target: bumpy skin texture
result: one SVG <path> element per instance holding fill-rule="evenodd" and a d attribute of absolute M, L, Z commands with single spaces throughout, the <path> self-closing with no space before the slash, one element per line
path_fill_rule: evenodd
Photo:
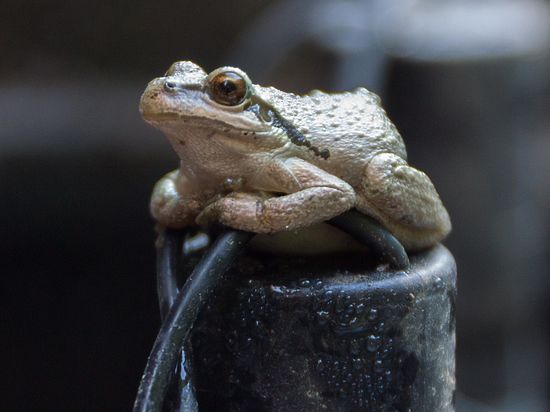
<path fill-rule="evenodd" d="M 165 133 L 181 160 L 179 169 L 168 174 L 156 184 L 151 201 L 152 215 L 163 225 L 176 228 L 217 221 L 234 228 L 261 233 L 270 233 L 298 228 L 329 219 L 354 207 L 378 220 L 399 239 L 408 250 L 424 249 L 443 239 L 451 230 L 449 217 L 430 179 L 423 173 L 407 165 L 404 141 L 381 107 L 379 97 L 363 88 L 339 94 L 328 94 L 317 91 L 301 96 L 252 84 L 244 72 L 236 68 L 220 68 L 209 75 L 192 62 L 176 62 L 165 75 L 150 82 L 141 99 L 140 110 L 145 120 Z M 241 78 L 246 85 L 247 95 L 235 105 L 220 104 L 211 91 L 216 75 L 227 71 Z"/>

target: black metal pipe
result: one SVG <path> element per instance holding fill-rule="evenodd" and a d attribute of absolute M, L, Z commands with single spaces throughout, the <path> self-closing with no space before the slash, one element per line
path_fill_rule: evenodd
<path fill-rule="evenodd" d="M 230 269 L 236 283 L 215 296 L 199 317 L 189 338 L 192 350 L 193 384 L 201 412 L 244 411 L 284 412 L 289 411 L 401 411 L 452 412 L 454 408 L 454 377 L 456 269 L 452 255 L 442 246 L 411 255 L 410 266 L 404 271 L 382 269 L 362 253 L 299 257 L 282 256 L 266 259 L 250 251 Z"/>

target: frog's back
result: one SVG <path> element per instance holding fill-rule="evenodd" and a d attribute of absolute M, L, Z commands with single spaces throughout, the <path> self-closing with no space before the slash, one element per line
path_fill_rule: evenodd
<path fill-rule="evenodd" d="M 260 88 L 261 96 L 277 109 L 282 116 L 298 129 L 311 144 L 320 150 L 328 149 L 330 156 L 326 159 L 317 156 L 310 150 L 302 150 L 307 160 L 353 184 L 360 174 L 358 169 L 362 169 L 373 156 L 379 153 L 393 153 L 406 160 L 406 151 L 402 138 L 380 104 L 380 100 L 377 95 L 363 88 L 359 88 L 351 92 L 331 94 L 315 91 L 303 96 L 282 92 L 273 88 Z"/>

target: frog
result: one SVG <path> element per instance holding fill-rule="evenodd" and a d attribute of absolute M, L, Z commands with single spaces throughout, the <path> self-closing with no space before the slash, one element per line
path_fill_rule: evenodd
<path fill-rule="evenodd" d="M 145 121 L 165 134 L 179 158 L 179 168 L 168 173 L 155 185 L 150 204 L 151 214 L 161 226 L 175 229 L 218 223 L 239 230 L 265 234 L 294 231 L 320 223 L 353 209 L 374 219 L 396 237 L 409 252 L 429 248 L 444 239 L 452 229 L 449 215 L 429 177 L 423 172 L 409 165 L 404 141 L 382 106 L 380 97 L 362 87 L 350 91 L 331 93 L 316 90 L 300 95 L 253 83 L 245 72 L 237 67 L 223 66 L 208 73 L 193 61 L 176 61 L 165 74 L 150 81 L 140 99 L 140 114 Z"/>

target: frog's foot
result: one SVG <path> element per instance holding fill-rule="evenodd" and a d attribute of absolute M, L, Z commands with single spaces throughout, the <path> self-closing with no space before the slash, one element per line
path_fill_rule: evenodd
<path fill-rule="evenodd" d="M 298 184 L 301 189 L 289 194 L 272 197 L 266 197 L 260 194 L 244 193 L 233 193 L 222 198 L 209 205 L 197 218 L 197 223 L 202 224 L 212 221 L 218 221 L 223 224 L 237 229 L 259 233 L 271 233 L 305 227 L 315 223 L 327 220 L 348 210 L 355 205 L 355 192 L 348 184 L 304 161 L 293 159 L 286 162 L 283 166 L 286 171 L 285 178 L 289 178 L 288 185 L 294 185 Z"/>
<path fill-rule="evenodd" d="M 199 212 L 201 205 L 199 201 L 192 197 L 179 194 L 177 181 L 180 177 L 178 170 L 169 173 L 157 182 L 153 190 L 150 205 L 150 210 L 152 215 L 157 222 L 163 226 L 171 228 L 180 228 L 195 224 L 194 220 Z"/>
<path fill-rule="evenodd" d="M 394 154 L 384 153 L 375 156 L 366 167 L 362 188 L 362 196 L 359 196 L 357 208 L 364 213 L 373 216 L 388 228 L 403 244 L 407 250 L 418 250 L 431 246 L 444 238 L 452 230 L 449 216 L 428 176 L 422 172 L 408 165 L 406 161 Z"/>

